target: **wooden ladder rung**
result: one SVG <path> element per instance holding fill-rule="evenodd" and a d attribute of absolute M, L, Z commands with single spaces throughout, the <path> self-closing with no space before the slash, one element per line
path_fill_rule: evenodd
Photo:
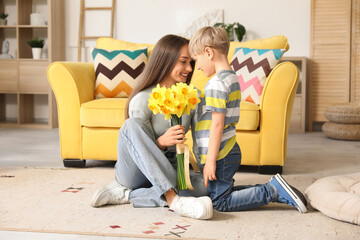
<path fill-rule="evenodd" d="M 80 38 L 83 39 L 90 39 L 105 38 L 111 38 L 111 36 L 84 36 Z"/>
<path fill-rule="evenodd" d="M 113 10 L 113 8 L 111 7 L 88 7 L 84 8 L 84 10 Z"/>

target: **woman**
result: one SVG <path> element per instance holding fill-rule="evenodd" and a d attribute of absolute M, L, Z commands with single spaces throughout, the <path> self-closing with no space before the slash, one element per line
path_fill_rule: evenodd
<path fill-rule="evenodd" d="M 134 207 L 156 207 L 168 205 L 173 211 L 181 215 L 199 219 L 208 219 L 212 217 L 213 210 L 211 201 L 207 194 L 201 174 L 192 174 L 192 184 L 196 190 L 192 192 L 188 190 L 180 192 L 180 197 L 176 188 L 176 161 L 175 144 L 185 143 L 185 134 L 195 121 L 191 121 L 194 114 L 184 115 L 182 121 L 183 125 L 171 126 L 170 120 L 165 120 L 164 116 L 159 114 L 153 115 L 148 106 L 148 99 L 153 87 L 159 84 L 168 88 L 179 82 L 190 83 L 194 64 L 189 54 L 187 39 L 173 35 L 166 35 L 158 41 L 153 50 L 144 71 L 142 80 L 132 92 L 128 100 L 125 111 L 127 119 L 119 132 L 118 145 L 118 158 L 115 168 L 115 181 L 107 187 L 100 190 L 94 195 L 92 206 L 97 207 L 109 204 L 117 204 L 132 203 Z M 187 197 L 183 195 L 204 196 L 202 197 Z"/>

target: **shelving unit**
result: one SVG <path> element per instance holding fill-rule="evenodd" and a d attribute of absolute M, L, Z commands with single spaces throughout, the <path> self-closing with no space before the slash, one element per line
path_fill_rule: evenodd
<path fill-rule="evenodd" d="M 306 127 L 306 112 L 307 86 L 307 57 L 283 57 L 281 61 L 289 61 L 295 64 L 298 68 L 300 72 L 300 77 L 298 86 L 293 106 L 292 114 L 290 120 L 289 133 L 305 133 Z"/>
<path fill-rule="evenodd" d="M 61 60 L 65 60 L 64 16 L 64 0 L 0 0 L 0 12 L 8 13 L 8 25 L 0 25 L 0 49 L 4 41 L 8 41 L 10 44 L 9 54 L 14 57 L 11 59 L 0 59 L 0 127 L 50 128 L 57 127 L 57 115 L 56 102 L 54 96 L 47 80 L 46 73 L 47 66 L 52 62 Z M 37 60 L 32 59 L 32 53 L 31 48 L 26 41 L 36 37 L 46 39 L 45 54 L 43 52 L 42 59 Z M 36 115 L 36 103 L 39 98 L 46 103 L 48 113 L 46 118 L 38 118 Z M 35 12 L 43 14 L 45 21 L 45 25 L 31 25 L 30 15 Z"/>
<path fill-rule="evenodd" d="M 5 124 L 10 127 L 16 127 L 18 124 L 18 111 L 16 111 L 16 115 L 12 116 L 12 118 L 4 118 L 7 116 L 7 112 L 10 110 L 17 110 L 17 105 L 18 107 L 17 100 L 17 94 L 6 94 L 0 93 L 0 124 Z"/>

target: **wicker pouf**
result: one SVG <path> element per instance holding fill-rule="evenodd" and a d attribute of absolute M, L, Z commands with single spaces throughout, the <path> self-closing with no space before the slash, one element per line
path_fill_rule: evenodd
<path fill-rule="evenodd" d="M 348 103 L 336 104 L 329 107 L 325 110 L 325 116 L 329 121 L 339 123 L 360 123 L 360 102 L 355 102 L 351 103 Z"/>
<path fill-rule="evenodd" d="M 323 124 L 322 129 L 326 136 L 336 139 L 345 140 L 360 140 L 360 103 L 344 103 L 340 104 L 336 104 L 331 106 L 326 109 L 325 113 L 325 117 L 330 121 Z"/>
<path fill-rule="evenodd" d="M 345 124 L 339 123 L 327 122 L 323 124 L 322 129 L 322 130 L 325 134 L 327 136 L 331 138 L 343 140 L 360 140 L 360 124 Z"/>

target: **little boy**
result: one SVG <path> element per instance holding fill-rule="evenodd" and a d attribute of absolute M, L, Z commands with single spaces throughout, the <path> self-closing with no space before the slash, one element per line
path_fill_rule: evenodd
<path fill-rule="evenodd" d="M 295 207 L 302 213 L 308 212 L 306 208 L 307 203 L 305 198 L 300 191 L 288 185 L 284 179 L 278 174 L 270 179 L 268 183 L 251 186 L 234 186 L 234 181 L 233 177 L 240 165 L 241 159 L 241 151 L 239 146 L 236 141 L 236 125 L 239 121 L 241 93 L 238 79 L 228 62 L 227 57 L 230 43 L 225 29 L 214 27 L 204 27 L 195 33 L 191 39 L 189 45 L 190 56 L 196 61 L 197 69 L 201 70 L 208 77 L 214 75 L 207 83 L 204 89 L 204 96 L 201 96 L 201 101 L 198 106 L 197 111 L 197 121 L 195 133 L 198 150 L 195 154 L 204 166 L 203 171 L 204 182 L 212 199 L 214 208 L 219 211 L 238 211 L 258 207 L 273 202 L 285 203 Z"/>

